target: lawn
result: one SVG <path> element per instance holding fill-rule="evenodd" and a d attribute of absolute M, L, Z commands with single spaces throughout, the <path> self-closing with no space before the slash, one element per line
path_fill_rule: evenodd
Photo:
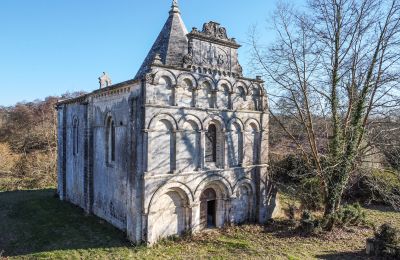
<path fill-rule="evenodd" d="M 58 200 L 54 195 L 55 190 L 38 190 L 36 191 L 20 191 L 0 193 L 0 257 L 14 259 L 136 259 L 236 259 L 365 259 L 364 249 L 365 239 L 373 234 L 372 228 L 366 227 L 357 227 L 344 230 L 337 230 L 330 234 L 315 236 L 302 236 L 286 226 L 277 224 L 265 227 L 254 225 L 248 225 L 217 230 L 207 231 L 201 234 L 174 241 L 164 241 L 151 248 L 147 248 L 143 246 L 132 246 L 125 238 L 125 234 L 103 221 L 93 216 L 86 216 L 82 210 L 76 207 Z M 366 209 L 369 221 L 377 225 L 386 222 L 391 222 L 400 228 L 400 213 L 386 211 L 382 208 Z"/>

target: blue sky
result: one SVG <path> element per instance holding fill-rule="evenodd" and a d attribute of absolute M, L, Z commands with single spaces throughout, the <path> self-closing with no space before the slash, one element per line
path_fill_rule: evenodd
<path fill-rule="evenodd" d="M 48 96 L 81 90 L 89 92 L 98 88 L 97 79 L 103 71 L 107 71 L 115 83 L 133 78 L 167 18 L 172 0 L 150 0 L 144 1 L 130 0 L 0 0 L 0 72 L 1 84 L 0 106 L 8 106 L 20 101 L 30 101 Z M 266 21 L 275 6 L 276 0 L 179 0 L 183 19 L 189 31 L 194 27 L 201 28 L 203 23 L 211 20 L 219 22 L 227 28 L 229 36 L 237 38 L 238 42 L 244 45 L 247 40 L 249 28 L 256 23 L 261 29 L 267 26 Z M 241 62 L 245 68 L 248 61 L 248 49 L 245 45 L 239 52 Z M 268 41 L 272 36 L 264 30 L 263 40 Z"/>

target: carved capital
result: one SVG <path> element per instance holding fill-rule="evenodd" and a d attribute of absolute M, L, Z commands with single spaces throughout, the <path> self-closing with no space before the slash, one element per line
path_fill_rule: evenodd
<path fill-rule="evenodd" d="M 145 79 L 146 83 L 150 84 L 154 84 L 154 81 L 155 75 L 150 73 L 145 75 Z"/>

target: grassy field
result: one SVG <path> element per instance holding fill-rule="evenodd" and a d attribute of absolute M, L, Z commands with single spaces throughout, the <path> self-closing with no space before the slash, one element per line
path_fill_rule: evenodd
<path fill-rule="evenodd" d="M 21 191 L 0 193 L 0 258 L 11 259 L 181 259 L 313 259 L 365 259 L 364 248 L 365 239 L 373 234 L 373 230 L 368 227 L 358 227 L 345 230 L 338 230 L 328 235 L 310 236 L 302 236 L 285 225 L 276 225 L 264 227 L 255 225 L 227 228 L 223 230 L 212 230 L 195 236 L 173 241 L 164 241 L 152 248 L 132 246 L 125 238 L 124 234 L 98 218 L 84 215 L 83 211 L 67 203 L 61 202 L 54 196 L 55 190 L 40 190 L 36 191 Z M 376 225 L 386 222 L 391 222 L 400 228 L 400 214 L 382 209 L 366 209 L 369 220 Z"/>

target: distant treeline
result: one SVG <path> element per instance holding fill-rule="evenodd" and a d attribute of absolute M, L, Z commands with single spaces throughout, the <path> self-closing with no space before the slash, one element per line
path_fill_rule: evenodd
<path fill-rule="evenodd" d="M 55 187 L 57 179 L 56 175 L 57 161 L 57 114 L 55 107 L 58 100 L 76 97 L 84 92 L 66 93 L 59 97 L 48 97 L 43 100 L 38 100 L 31 102 L 22 102 L 10 107 L 0 107 L 0 190 L 30 189 L 37 188 Z"/>

